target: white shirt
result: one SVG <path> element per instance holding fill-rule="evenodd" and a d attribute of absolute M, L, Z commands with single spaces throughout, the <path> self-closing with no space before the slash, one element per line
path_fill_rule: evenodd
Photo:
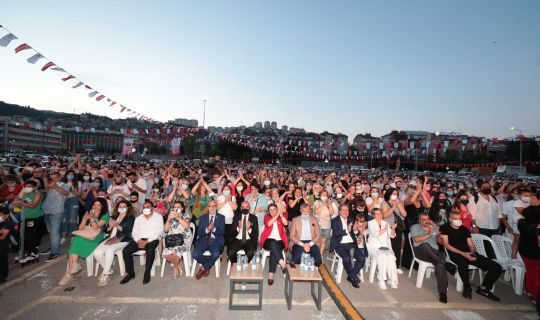
<path fill-rule="evenodd" d="M 518 220 L 524 218 L 516 209 L 517 208 L 523 208 L 523 209 L 529 206 L 529 203 L 527 203 L 521 200 L 514 200 L 513 203 L 512 210 L 512 214 L 507 217 L 508 222 L 513 230 L 514 233 L 519 233 L 518 226 L 517 227 L 518 221 Z"/>
<path fill-rule="evenodd" d="M 269 236 L 270 239 L 275 239 L 273 240 L 281 241 L 281 239 L 278 228 L 277 221 L 275 221 L 272 226 L 272 230 Z"/>
<path fill-rule="evenodd" d="M 130 192 L 128 186 L 125 184 L 119 185 L 113 184 L 115 185 L 110 185 L 107 191 L 107 193 L 110 197 L 113 203 L 116 203 L 118 197 L 122 196 L 124 199 L 128 199 L 126 198 L 129 197 Z M 120 190 L 123 193 L 127 194 L 128 196 L 123 195 L 120 193 L 111 193 L 116 190 Z"/>
<path fill-rule="evenodd" d="M 343 229 L 347 234 L 346 235 L 342 237 L 342 239 L 340 243 L 346 244 L 347 243 L 353 243 L 353 240 L 347 228 L 348 228 L 347 221 L 342 217 L 340 217 L 342 223 Z"/>
<path fill-rule="evenodd" d="M 237 231 L 239 232 L 236 238 L 236 239 L 241 240 L 242 240 L 242 231 L 243 221 L 245 218 L 246 222 L 246 227 L 249 220 L 249 214 L 245 214 L 247 215 L 242 215 L 242 220 L 238 220 L 241 221 L 240 227 L 237 226 Z M 250 240 L 250 236 L 249 236 L 253 229 L 251 228 L 246 231 L 246 240 Z"/>
<path fill-rule="evenodd" d="M 225 224 L 232 224 L 234 217 L 234 212 L 231 205 L 227 202 L 225 196 L 223 195 L 219 195 L 216 200 L 218 203 L 220 205 L 225 202 L 227 203 L 220 208 L 222 209 L 219 209 L 219 213 L 225 216 Z M 231 199 L 234 203 L 236 201 L 236 197 L 231 197 Z"/>
<path fill-rule="evenodd" d="M 479 228 L 488 229 L 495 230 L 493 229 L 498 229 L 500 223 L 499 219 L 503 217 L 502 214 L 502 210 L 500 205 L 490 194 L 488 200 L 484 199 L 484 198 L 480 193 L 476 204 L 474 200 L 474 196 L 470 197 L 467 207 L 472 216 L 476 223 Z"/>
<path fill-rule="evenodd" d="M 149 219 L 143 214 L 142 214 L 136 218 L 134 224 L 132 232 L 132 237 L 135 242 L 144 238 L 145 238 L 150 242 L 159 239 L 164 231 L 164 226 L 163 217 L 159 214 L 153 212 Z"/>
<path fill-rule="evenodd" d="M 138 178 L 138 179 L 135 184 L 138 187 L 143 190 L 147 190 L 146 181 L 146 180 L 142 178 Z M 140 191 L 134 188 L 133 189 L 132 191 L 137 191 L 139 196 L 138 197 L 138 202 L 142 204 L 144 204 L 144 203 L 146 199 L 146 193 Z M 128 180 L 127 182 L 128 188 L 132 187 L 133 186 L 132 182 Z"/>

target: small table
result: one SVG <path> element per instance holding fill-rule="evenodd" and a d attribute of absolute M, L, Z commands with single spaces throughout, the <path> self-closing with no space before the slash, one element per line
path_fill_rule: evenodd
<path fill-rule="evenodd" d="M 237 271 L 237 264 L 233 264 L 231 267 L 230 278 L 229 305 L 229 310 L 262 310 L 263 281 L 262 265 L 258 264 L 256 270 L 252 270 L 251 262 L 246 270 Z M 254 294 L 258 294 L 259 299 L 259 303 L 254 305 L 238 304 L 233 304 L 233 294 L 245 295 Z M 258 289 L 248 289 L 244 290 L 235 288 L 238 285 L 242 285 L 245 284 L 256 284 Z"/>
<path fill-rule="evenodd" d="M 311 282 L 311 294 L 314 301 L 318 310 L 321 311 L 322 291 L 322 278 L 317 268 L 313 271 L 303 271 L 299 268 L 298 264 L 296 268 L 291 268 L 290 265 L 287 265 L 287 271 L 285 281 L 285 287 L 284 291 L 288 309 L 291 310 L 292 302 L 293 283 L 296 281 L 303 282 Z M 317 295 L 315 293 L 315 286 L 316 282 L 318 286 Z"/>

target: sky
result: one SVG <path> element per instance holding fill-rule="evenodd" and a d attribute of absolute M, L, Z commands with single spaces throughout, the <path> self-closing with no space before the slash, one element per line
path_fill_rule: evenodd
<path fill-rule="evenodd" d="M 540 1 L 427 1 L 317 1 L 311 0 L 277 1 L 106 1 L 12 1 L 0 0 L 0 23 L 25 42 L 83 81 L 116 101 L 149 117 L 162 121 L 178 118 L 197 119 L 202 125 L 203 107 L 201 97 L 206 96 L 206 126 L 235 126 L 267 121 L 317 132 L 327 131 L 347 133 L 350 142 L 357 133 L 369 132 L 378 137 L 393 130 L 457 131 L 465 134 L 502 138 L 512 136 L 511 125 L 522 129 L 526 135 L 540 135 Z M 90 112 L 115 118 L 127 116 L 118 109 L 87 97 L 88 90 L 71 88 L 76 82 L 59 81 L 65 74 L 49 70 L 41 73 L 42 60 L 35 65 L 25 62 L 32 53 L 28 50 L 15 54 L 13 50 L 22 41 L 14 41 L 6 48 L 0 47 L 0 100 L 41 109 L 69 112 Z M 0 37 L 7 33 L 1 28 Z"/>

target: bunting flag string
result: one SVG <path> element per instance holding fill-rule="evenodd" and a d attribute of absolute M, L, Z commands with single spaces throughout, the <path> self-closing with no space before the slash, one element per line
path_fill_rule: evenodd
<path fill-rule="evenodd" d="M 27 58 L 27 62 L 31 64 L 36 64 L 39 60 L 44 59 L 48 61 L 40 68 L 42 72 L 49 70 L 65 73 L 68 75 L 61 78 L 63 82 L 73 79 L 78 80 L 78 83 L 72 86 L 74 90 L 84 85 L 86 89 L 93 90 L 87 95 L 92 98 L 98 95 L 95 99 L 98 103 L 105 98 L 109 104 L 112 100 L 111 107 L 117 104 L 113 100 L 98 91 L 82 81 L 77 77 L 69 72 L 64 68 L 59 66 L 54 62 L 46 57 L 28 44 L 25 41 L 14 48 L 15 54 L 18 54 L 24 51 L 31 51 L 35 52 L 31 56 Z M 4 30 L 8 33 L 0 36 L 0 47 L 8 47 L 12 42 L 20 39 L 2 25 L 0 25 L 0 29 Z M 120 105 L 120 112 L 124 111 L 127 107 Z M 143 117 L 147 119 L 152 119 L 148 117 Z"/>

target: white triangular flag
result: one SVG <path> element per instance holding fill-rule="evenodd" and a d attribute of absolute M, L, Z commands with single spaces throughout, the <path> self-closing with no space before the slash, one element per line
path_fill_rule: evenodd
<path fill-rule="evenodd" d="M 27 60 L 28 63 L 34 64 L 39 60 L 45 57 L 42 54 L 38 53 L 35 54 L 29 58 Z"/>
<path fill-rule="evenodd" d="M 17 37 L 11 33 L 8 34 L 4 36 L 5 37 L 0 38 L 0 46 L 6 47 L 11 41 L 17 39 Z"/>

